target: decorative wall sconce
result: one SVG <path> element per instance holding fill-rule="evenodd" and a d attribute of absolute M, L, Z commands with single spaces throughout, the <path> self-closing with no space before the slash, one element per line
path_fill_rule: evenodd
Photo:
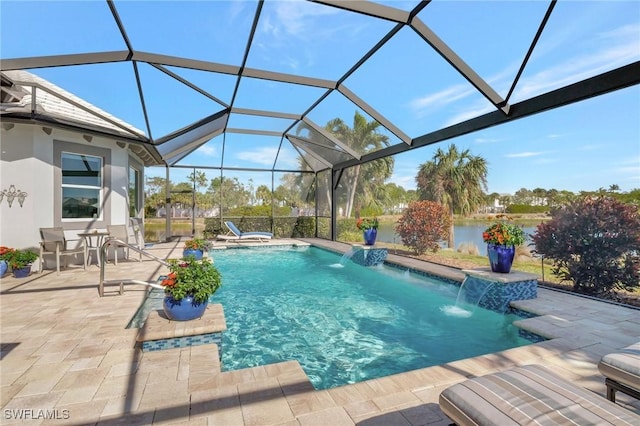
<path fill-rule="evenodd" d="M 0 192 L 0 204 L 5 196 L 7 199 L 7 203 L 11 209 L 13 202 L 16 197 L 19 203 L 20 207 L 23 207 L 23 204 L 28 194 L 26 192 L 16 189 L 15 185 L 11 185 L 7 191 L 6 189 Z"/>

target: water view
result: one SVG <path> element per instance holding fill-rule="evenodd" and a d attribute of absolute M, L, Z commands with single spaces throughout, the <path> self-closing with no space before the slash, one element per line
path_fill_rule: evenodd
<path fill-rule="evenodd" d="M 475 244 L 481 251 L 486 245 L 482 239 L 482 233 L 487 228 L 487 224 L 466 224 L 464 225 L 454 225 L 454 239 L 456 248 L 463 243 L 470 243 Z M 403 242 L 394 230 L 395 223 L 381 223 L 378 232 L 377 241 L 382 242 L 400 244 Z M 535 232 L 535 226 L 524 226 L 523 229 L 527 237 L 527 242 L 531 242 L 530 235 Z"/>

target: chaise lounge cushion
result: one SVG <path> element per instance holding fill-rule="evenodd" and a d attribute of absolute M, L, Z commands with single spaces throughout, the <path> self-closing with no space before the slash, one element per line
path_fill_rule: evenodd
<path fill-rule="evenodd" d="M 598 368 L 602 375 L 614 381 L 622 384 L 630 388 L 640 391 L 640 341 L 617 352 L 605 355 L 598 364 Z"/>
<path fill-rule="evenodd" d="M 640 417 L 600 396 L 566 381 L 540 365 L 528 365 L 485 376 L 474 378 L 447 388 L 440 395 L 439 401 L 442 411 L 458 425 L 553 425 L 564 424 L 587 425 L 591 424 L 632 425 L 640 425 Z"/>

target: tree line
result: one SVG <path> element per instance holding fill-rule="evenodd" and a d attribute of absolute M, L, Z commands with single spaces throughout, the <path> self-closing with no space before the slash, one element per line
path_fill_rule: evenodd
<path fill-rule="evenodd" d="M 442 204 L 452 218 L 456 215 L 466 216 L 487 211 L 496 201 L 510 213 L 545 212 L 588 196 L 607 195 L 626 203 L 640 205 L 640 188 L 624 193 L 616 184 L 593 191 L 581 191 L 577 193 L 565 190 L 537 188 L 532 189 L 522 188 L 512 194 L 489 193 L 487 186 L 488 165 L 485 159 L 466 150 L 459 150 L 454 143 L 446 149 L 438 148 L 432 158 L 419 166 L 416 175 L 416 191 L 387 181 L 391 177 L 395 163 L 393 157 L 382 158 L 348 168 L 343 171 L 336 193 L 338 216 L 346 218 L 400 214 L 410 202 L 418 200 L 435 201 Z M 292 209 L 314 211 L 317 203 L 320 216 L 330 216 L 331 173 L 327 171 L 314 174 L 310 159 L 301 154 L 298 159 L 301 173 L 283 173 L 277 186 L 255 185 L 252 179 L 243 182 L 236 177 L 216 177 L 209 179 L 203 171 L 195 169 L 185 182 L 168 182 L 174 205 L 190 208 L 194 197 L 198 211 L 218 215 L 240 214 L 249 216 L 270 215 L 272 204 L 278 215 L 288 216 Z M 350 149 L 362 155 L 374 152 L 390 145 L 389 138 L 380 132 L 381 125 L 374 120 L 369 121 L 356 110 L 351 127 L 338 117 L 329 121 L 323 128 Z M 152 216 L 165 205 L 165 178 L 151 177 L 146 179 L 145 194 L 145 214 Z M 328 145 L 327 138 L 303 123 L 296 130 L 299 137 L 313 149 L 326 155 L 336 161 L 341 158 L 338 150 Z M 195 197 L 191 194 L 195 188 Z"/>

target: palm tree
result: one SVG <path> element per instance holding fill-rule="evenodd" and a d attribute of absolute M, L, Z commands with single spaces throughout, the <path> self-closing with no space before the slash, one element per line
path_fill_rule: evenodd
<path fill-rule="evenodd" d="M 380 188 L 384 186 L 384 181 L 390 177 L 393 171 L 394 160 L 391 156 L 365 163 L 359 164 L 345 171 L 343 177 L 347 191 L 347 196 L 344 216 L 350 218 L 355 209 L 356 217 L 359 216 L 360 208 L 369 205 L 377 206 L 380 199 Z M 378 150 L 389 145 L 389 138 L 377 131 L 382 126 L 375 120 L 368 122 L 365 117 L 356 110 L 353 121 L 353 128 L 349 128 L 341 119 L 336 118 L 328 122 L 325 128 L 332 133 L 340 140 L 354 150 L 364 154 Z"/>
<path fill-rule="evenodd" d="M 482 205 L 484 192 L 487 188 L 487 162 L 483 157 L 472 155 L 468 149 L 460 152 L 453 143 L 447 152 L 438 149 L 431 160 L 421 165 L 416 178 L 418 193 L 420 200 L 427 200 L 439 202 L 448 209 L 451 220 L 450 232 L 447 242 L 449 248 L 454 248 L 454 229 L 453 218 L 455 212 L 466 216 L 476 211 L 478 207 Z"/>
<path fill-rule="evenodd" d="M 354 212 L 358 216 L 361 208 L 365 206 L 381 207 L 386 198 L 384 191 L 384 181 L 390 177 L 393 171 L 394 160 L 391 156 L 380 159 L 345 169 L 342 177 L 343 185 L 347 190 L 345 201 L 344 217 L 351 217 Z M 381 126 L 375 119 L 369 123 L 363 115 L 356 110 L 353 121 L 353 128 L 350 128 L 341 118 L 335 118 L 329 121 L 324 127 L 327 131 L 332 133 L 336 138 L 355 151 L 364 154 L 376 151 L 389 145 L 389 138 L 378 131 Z M 311 130 L 305 123 L 301 123 L 296 130 L 298 134 Z M 325 139 L 316 132 L 310 132 L 309 139 Z M 330 186 L 325 184 L 327 200 L 330 206 Z M 328 177 L 331 175 L 322 175 Z"/>

